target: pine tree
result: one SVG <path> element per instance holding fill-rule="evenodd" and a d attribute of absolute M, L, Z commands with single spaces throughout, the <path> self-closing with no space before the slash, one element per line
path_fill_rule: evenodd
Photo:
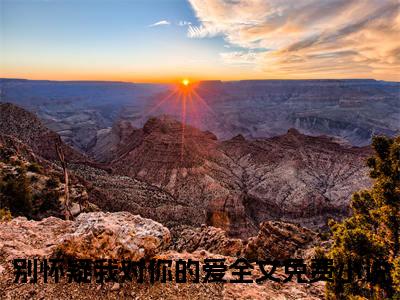
<path fill-rule="evenodd" d="M 400 137 L 393 139 L 382 137 L 374 137 L 372 144 L 375 153 L 374 157 L 369 158 L 367 162 L 373 182 L 372 188 L 355 193 L 352 198 L 351 207 L 353 212 L 352 216 L 346 219 L 342 223 L 330 222 L 333 242 L 329 255 L 334 261 L 335 265 L 344 265 L 349 261 L 353 261 L 354 265 L 361 264 L 371 261 L 386 261 L 390 267 L 387 278 L 370 282 L 353 277 L 352 282 L 344 283 L 336 274 L 333 282 L 327 285 L 327 298 L 332 299 L 389 299 L 400 295 L 400 257 L 399 248 L 400 242 L 399 238 L 400 226 Z"/>

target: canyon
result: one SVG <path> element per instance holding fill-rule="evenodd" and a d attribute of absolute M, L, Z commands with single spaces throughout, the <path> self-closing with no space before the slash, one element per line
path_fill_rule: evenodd
<path fill-rule="evenodd" d="M 300 258 L 308 259 L 330 248 L 328 221 L 342 219 L 350 214 L 350 200 L 354 192 L 369 188 L 372 184 L 366 162 L 372 154 L 370 139 L 375 133 L 394 137 L 400 133 L 400 118 L 399 83 L 370 80 L 307 80 L 281 81 L 277 80 L 226 82 L 212 81 L 198 83 L 192 98 L 187 98 L 187 115 L 182 115 L 182 105 L 173 94 L 179 92 L 174 85 L 156 85 L 97 82 L 60 82 L 1 79 L 0 128 L 0 209 L 10 209 L 11 216 L 0 211 L 0 286 L 8 300 L 18 295 L 32 299 L 92 296 L 95 300 L 102 297 L 113 299 L 121 297 L 141 298 L 150 296 L 175 299 L 176 295 L 201 299 L 323 299 L 324 283 L 304 285 L 293 282 L 283 285 L 269 281 L 262 284 L 225 284 L 141 285 L 133 283 L 78 286 L 63 281 L 61 290 L 50 284 L 38 290 L 31 286 L 12 284 L 13 272 L 9 260 L 16 256 L 50 258 L 61 254 L 77 258 L 118 258 L 123 253 L 133 258 L 186 259 L 225 258 L 229 263 L 239 256 L 254 260 Z M 71 220 L 65 220 L 65 184 L 56 146 L 65 154 L 69 178 Z"/>
<path fill-rule="evenodd" d="M 173 234 L 185 226 L 198 227 L 203 224 L 223 228 L 231 237 L 248 238 L 257 234 L 261 221 L 276 220 L 297 223 L 314 230 L 326 230 L 328 218 L 339 219 L 349 214 L 349 203 L 352 193 L 370 185 L 365 160 L 371 153 L 368 147 L 352 147 L 337 143 L 335 138 L 323 136 L 315 137 L 303 135 L 293 128 L 281 136 L 263 139 L 247 139 L 240 135 L 228 140 L 221 141 L 213 134 L 182 123 L 168 116 L 149 119 L 142 128 L 137 129 L 122 121 L 116 124 L 113 131 L 94 142 L 88 153 L 98 153 L 91 158 L 64 144 L 66 156 L 70 156 L 69 169 L 80 184 L 86 187 L 89 202 L 106 211 L 116 211 L 125 210 L 151 218 L 169 226 Z M 11 104 L 0 104 L 1 121 L 0 132 L 6 136 L 13 136 L 30 147 L 32 152 L 46 161 L 56 162 L 54 140 L 57 134 L 46 128 L 36 116 Z"/>
<path fill-rule="evenodd" d="M 113 125 L 120 120 L 125 120 L 134 127 L 141 128 L 149 118 L 166 114 L 202 130 L 213 132 L 220 139 L 229 139 L 239 134 L 247 138 L 263 138 L 284 135 L 291 127 L 306 135 L 326 135 L 337 138 L 339 142 L 359 146 L 369 145 L 372 135 L 379 134 L 390 136 L 398 135 L 400 130 L 400 118 L 399 83 L 368 79 L 330 80 L 259 80 L 231 81 L 205 81 L 194 84 L 195 93 L 188 102 L 185 120 L 182 120 L 182 110 L 181 103 L 177 102 L 178 86 L 171 84 L 142 84 L 121 82 L 41 81 L 14 79 L 0 79 L 0 102 L 10 102 L 23 107 L 39 116 L 45 125 L 57 133 L 69 144 L 81 150 L 86 151 L 93 138 L 112 130 Z"/>

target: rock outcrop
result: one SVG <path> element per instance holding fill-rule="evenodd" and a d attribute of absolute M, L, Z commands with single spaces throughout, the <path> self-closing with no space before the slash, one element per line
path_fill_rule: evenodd
<path fill-rule="evenodd" d="M 307 248 L 311 248 L 315 245 L 319 244 L 320 241 L 316 233 L 312 231 L 297 225 L 276 221 L 269 221 L 261 223 L 259 232 L 257 236 L 249 238 L 249 239 L 243 251 L 244 256 L 249 259 L 261 260 L 272 259 L 280 259 L 280 260 L 303 256 L 302 254 Z"/>
<path fill-rule="evenodd" d="M 197 226 L 206 222 L 207 206 L 217 199 L 240 199 L 241 192 L 234 174 L 236 166 L 227 155 L 218 148 L 218 141 L 212 133 L 202 131 L 190 126 L 184 126 L 179 122 L 168 117 L 158 118 L 153 118 L 148 120 L 143 129 L 133 131 L 130 137 L 130 144 L 124 147 L 124 152 L 110 163 L 116 174 L 127 176 L 147 182 L 167 192 L 178 202 L 182 202 L 187 208 L 186 213 L 192 224 Z M 239 235 L 249 235 L 251 227 L 246 225 L 247 221 L 244 214 L 235 214 L 235 222 L 238 230 L 231 229 L 232 234 Z M 238 207 L 235 201 L 234 206 Z"/>
<path fill-rule="evenodd" d="M 321 239 L 317 233 L 313 231 L 296 224 L 277 221 L 267 221 L 260 224 L 260 229 L 256 235 L 247 239 L 238 239 L 229 237 L 225 231 L 219 228 L 204 225 L 197 228 L 186 228 L 179 233 L 174 243 L 173 248 L 179 252 L 185 251 L 192 252 L 200 250 L 204 250 L 216 254 L 229 256 L 244 257 L 250 260 L 272 260 L 276 259 L 281 260 L 293 258 L 309 258 L 310 254 L 314 253 L 314 248 L 326 244 Z"/>
<path fill-rule="evenodd" d="M 59 141 L 59 136 L 54 132 L 50 130 L 45 126 L 42 123 L 33 113 L 9 103 L 0 103 L 0 134 L 9 135 L 15 137 L 31 148 L 33 152 L 42 157 L 49 160 L 57 160 L 58 158 L 55 146 Z M 87 157 L 64 143 L 61 143 L 60 147 L 61 147 L 68 161 L 88 161 Z"/>
<path fill-rule="evenodd" d="M 192 226 L 197 225 L 201 216 L 190 203 L 174 197 L 169 193 L 160 188 L 140 180 L 126 176 L 122 176 L 115 174 L 111 174 L 103 170 L 80 164 L 75 165 L 73 163 L 70 167 L 74 174 L 85 179 L 89 197 L 89 201 L 97 205 L 101 210 L 114 212 L 121 211 L 127 211 L 160 222 L 171 229 L 171 234 L 174 235 L 175 229 L 184 224 Z"/>
<path fill-rule="evenodd" d="M 131 136 L 135 129 L 134 129 L 129 121 L 121 121 L 116 123 L 110 128 L 106 128 L 98 131 L 96 135 L 88 146 L 89 154 L 97 161 L 106 163 L 111 161 L 115 158 L 119 156 L 119 153 L 123 153 L 124 149 L 130 144 L 131 140 Z"/>
<path fill-rule="evenodd" d="M 39 221 L 29 221 L 22 217 L 0 224 L 0 287 L 2 299 L 88 299 L 119 299 L 123 298 L 144 299 L 253 299 L 306 299 L 313 300 L 322 299 L 324 294 L 324 283 L 300 284 L 293 280 L 286 283 L 278 283 L 268 280 L 261 283 L 209 283 L 202 280 L 198 283 L 194 283 L 190 279 L 185 283 L 165 282 L 156 281 L 153 285 L 147 281 L 138 284 L 135 279 L 120 283 L 106 282 L 101 284 L 94 282 L 83 284 L 69 281 L 65 272 L 61 275 L 58 284 L 49 278 L 48 282 L 44 284 L 41 272 L 37 284 L 18 284 L 14 283 L 15 276 L 12 263 L 13 258 L 36 258 L 40 260 L 46 257 L 50 257 L 55 253 L 62 259 L 62 253 L 60 249 L 73 235 L 73 251 L 67 253 L 77 257 L 102 258 L 114 258 L 118 251 L 112 246 L 120 246 L 130 253 L 132 258 L 139 254 L 138 258 L 142 257 L 137 248 L 139 244 L 146 249 L 155 251 L 146 252 L 154 259 L 161 260 L 173 260 L 198 261 L 202 267 L 205 263 L 204 259 L 224 259 L 227 266 L 232 265 L 237 258 L 214 254 L 203 250 L 191 252 L 162 251 L 162 247 L 155 247 L 154 241 L 162 239 L 167 246 L 168 230 L 155 222 L 125 213 L 115 214 L 82 214 L 77 221 L 66 221 L 52 217 Z M 256 265 L 252 263 L 253 272 L 249 278 L 254 280 L 262 276 L 261 272 Z M 223 279 L 228 280 L 238 278 L 234 273 L 235 269 L 228 268 Z M 86 241 L 91 242 L 93 249 L 97 249 L 97 254 L 84 247 Z M 282 279 L 286 277 L 282 270 L 277 270 L 274 275 Z M 205 272 L 201 267 L 199 275 L 201 279 L 205 277 Z M 172 264 L 171 274 L 176 275 L 175 264 Z M 218 230 L 214 228 L 203 229 L 210 233 Z M 134 235 L 123 236 L 124 231 Z M 100 242 L 106 243 L 102 248 Z M 100 220 L 98 225 L 93 221 Z M 133 225 L 135 231 L 128 225 Z"/>
<path fill-rule="evenodd" d="M 81 259 L 120 259 L 125 258 L 135 260 L 151 257 L 169 247 L 171 239 L 168 229 L 155 221 L 125 212 L 112 213 L 95 212 L 80 214 L 75 221 L 68 221 L 53 217 L 46 218 L 40 221 L 30 221 L 23 217 L 19 217 L 7 222 L 2 222 L 0 228 L 0 257 L 7 259 L 22 257 L 48 257 L 61 254 Z"/>
<path fill-rule="evenodd" d="M 175 243 L 174 248 L 179 252 L 187 251 L 188 252 L 193 252 L 197 250 L 205 250 L 217 254 L 229 256 L 240 256 L 244 248 L 242 239 L 229 238 L 224 230 L 215 227 L 203 225 L 203 226 L 197 228 L 189 229 L 185 229 L 181 232 L 180 232 L 177 240 Z"/>
<path fill-rule="evenodd" d="M 351 196 L 354 192 L 367 187 L 371 184 L 366 165 L 366 158 L 372 154 L 369 148 L 346 147 L 327 137 L 312 137 L 303 135 L 294 129 L 290 129 L 285 135 L 268 139 L 244 140 L 238 138 L 222 142 L 220 148 L 236 163 L 240 170 L 241 189 L 243 193 L 243 205 L 248 216 L 257 224 L 266 220 L 279 220 L 299 223 L 304 226 L 315 229 L 325 227 L 327 218 L 339 218 L 349 213 L 349 203 Z"/>
<path fill-rule="evenodd" d="M 137 215 L 133 215 L 127 212 L 107 213 L 97 212 L 95 213 L 84 213 L 79 215 L 74 222 L 72 232 L 63 236 L 57 249 L 63 254 L 81 259 L 124 259 L 139 260 L 143 258 L 149 258 L 169 247 L 171 240 L 169 230 L 160 224 L 152 220 L 143 218 Z"/>
<path fill-rule="evenodd" d="M 60 167 L 54 163 L 45 159 L 34 153 L 31 148 L 16 138 L 12 136 L 0 134 L 0 207 L 5 208 L 10 210 L 13 216 L 26 216 L 37 220 L 51 216 L 61 217 L 65 217 L 65 195 L 64 191 L 65 187 L 63 173 Z M 89 201 L 88 189 L 86 187 L 84 181 L 70 173 L 69 188 L 70 211 L 74 217 L 83 212 L 95 211 L 99 209 Z"/>
<path fill-rule="evenodd" d="M 314 229 L 325 227 L 327 218 L 339 218 L 348 214 L 348 204 L 352 193 L 370 185 L 364 160 L 370 153 L 368 148 L 353 148 L 338 144 L 334 139 L 326 137 L 308 137 L 291 128 L 284 136 L 267 139 L 246 140 L 242 135 L 226 141 L 219 141 L 212 133 L 199 130 L 165 116 L 161 118 L 151 118 L 142 129 L 135 129 L 125 122 L 113 126 L 118 134 L 117 144 L 110 143 L 100 154 L 113 170 L 112 174 L 87 161 L 78 161 L 70 166 L 74 173 L 83 178 L 88 199 L 104 210 L 112 211 L 127 210 L 164 223 L 175 232 L 173 228 L 181 225 L 198 226 L 204 223 L 226 230 L 231 237 L 247 238 L 256 234 L 260 223 L 267 220 L 293 221 Z M 10 104 L 1 104 L 0 109 L 5 117 L 0 127 L 0 132 L 7 132 L 22 140 L 27 145 L 33 144 L 32 152 L 36 155 L 51 159 L 55 156 L 54 139 L 47 137 L 56 135 L 42 126 L 31 114 Z"/>
<path fill-rule="evenodd" d="M 9 263 L 13 258 L 49 257 L 54 254 L 61 241 L 61 237 L 68 233 L 73 232 L 73 222 L 54 217 L 46 218 L 40 221 L 28 220 L 24 217 L 17 217 L 8 222 L 0 222 L 0 255 L 1 265 L 5 268 L 4 264 Z"/>

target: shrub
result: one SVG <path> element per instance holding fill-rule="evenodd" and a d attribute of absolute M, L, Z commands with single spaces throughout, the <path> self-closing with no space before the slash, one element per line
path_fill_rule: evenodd
<path fill-rule="evenodd" d="M 59 181 L 52 177 L 48 179 L 46 183 L 46 186 L 49 188 L 57 188 L 59 185 Z"/>
<path fill-rule="evenodd" d="M 28 171 L 36 173 L 41 173 L 42 168 L 41 167 L 39 164 L 35 163 L 31 163 L 27 168 L 27 172 Z"/>
<path fill-rule="evenodd" d="M 38 182 L 39 178 L 36 176 L 34 175 L 30 177 L 31 182 L 33 183 Z"/>
<path fill-rule="evenodd" d="M 57 191 L 52 190 L 47 193 L 42 195 L 42 203 L 40 206 L 40 211 L 56 211 L 58 208 L 58 200 L 60 196 L 59 192 Z"/>
<path fill-rule="evenodd" d="M 32 194 L 29 185 L 29 181 L 27 177 L 26 178 L 26 173 L 21 170 L 19 174 L 15 176 L 8 176 L 7 179 L 2 182 L 0 186 L 1 199 L 0 202 L 0 207 L 7 208 L 10 210 L 13 215 L 20 215 L 29 217 L 31 215 L 32 207 Z"/>
<path fill-rule="evenodd" d="M 8 209 L 4 208 L 0 208 L 0 222 L 4 221 L 8 221 L 12 219 L 12 217 L 11 213 Z"/>
<path fill-rule="evenodd" d="M 387 278 L 369 283 L 353 278 L 352 282 L 345 283 L 335 275 L 334 281 L 327 284 L 327 298 L 332 299 L 359 299 L 363 298 L 378 299 L 391 299 L 400 296 L 400 175 L 400 137 L 393 139 L 382 137 L 374 137 L 372 145 L 375 151 L 375 156 L 368 159 L 367 164 L 370 169 L 370 176 L 374 181 L 373 187 L 369 190 L 365 190 L 354 194 L 351 203 L 353 215 L 341 223 L 331 222 L 331 230 L 333 234 L 333 246 L 329 254 L 334 261 L 336 265 L 344 263 L 346 259 L 359 263 L 364 263 L 368 261 L 384 261 L 392 266 Z"/>

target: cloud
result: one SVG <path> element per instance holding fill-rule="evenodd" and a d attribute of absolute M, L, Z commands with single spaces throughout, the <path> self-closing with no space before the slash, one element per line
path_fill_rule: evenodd
<path fill-rule="evenodd" d="M 178 26 L 182 26 L 183 27 L 184 26 L 188 26 L 192 24 L 191 22 L 187 21 L 182 21 L 182 20 L 178 22 Z"/>
<path fill-rule="evenodd" d="M 235 64 L 246 65 L 250 64 L 250 65 L 254 64 L 258 64 L 260 61 L 260 53 L 257 53 L 250 50 L 251 51 L 236 51 L 220 53 L 220 55 L 223 61 L 230 64 Z"/>
<path fill-rule="evenodd" d="M 189 25 L 187 36 L 190 38 L 198 38 L 213 37 L 217 35 L 219 33 L 217 29 L 212 27 L 210 27 L 208 28 L 202 25 L 200 26 Z"/>
<path fill-rule="evenodd" d="M 221 57 L 225 63 L 252 64 L 265 72 L 266 76 L 297 77 L 370 77 L 400 80 L 400 59 L 399 55 L 400 41 L 398 37 L 400 30 L 399 2 L 395 0 L 306 0 L 302 1 L 282 0 L 189 0 L 189 1 L 199 21 L 199 26 L 189 25 L 187 35 L 191 38 L 204 38 L 222 36 L 230 46 L 244 50 L 221 53 Z M 273 49 L 270 51 L 256 51 L 261 49 Z"/>
<path fill-rule="evenodd" d="M 170 25 L 171 23 L 169 21 L 165 20 L 161 20 L 157 22 L 150 25 L 148 26 L 150 27 L 154 27 L 161 26 Z"/>

